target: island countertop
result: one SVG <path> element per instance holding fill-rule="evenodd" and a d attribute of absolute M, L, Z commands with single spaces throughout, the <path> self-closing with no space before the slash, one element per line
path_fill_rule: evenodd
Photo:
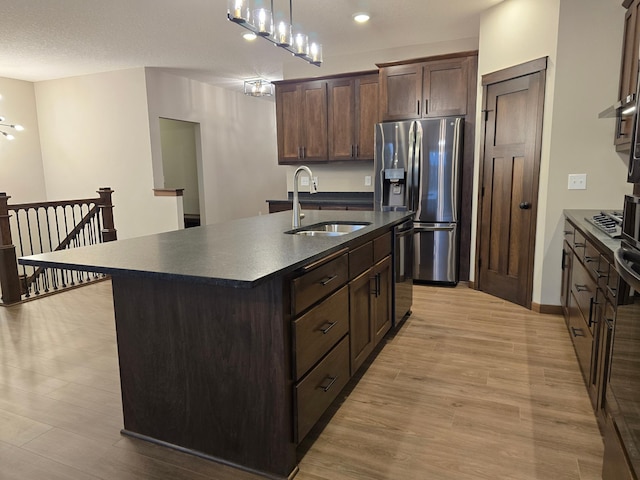
<path fill-rule="evenodd" d="M 306 217 L 301 221 L 302 226 L 331 221 L 371 222 L 366 227 L 346 235 L 336 236 L 304 236 L 285 234 L 291 228 L 292 212 L 283 212 L 247 218 L 221 223 L 104 243 L 96 245 L 23 257 L 18 260 L 20 264 L 90 271 L 107 274 L 139 275 L 188 280 L 232 287 L 251 288 L 267 279 L 293 270 L 309 262 L 338 250 L 359 237 L 368 235 L 379 229 L 399 224 L 412 215 L 408 212 L 326 211 L 305 211 Z"/>

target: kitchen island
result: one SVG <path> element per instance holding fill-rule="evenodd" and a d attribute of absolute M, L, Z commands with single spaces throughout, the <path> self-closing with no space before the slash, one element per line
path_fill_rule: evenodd
<path fill-rule="evenodd" d="M 291 229 L 291 214 L 286 212 L 22 258 L 22 264 L 93 271 L 111 275 L 112 281 L 124 418 L 124 433 L 277 479 L 292 478 L 297 471 L 297 446 L 389 328 L 391 313 L 391 233 L 394 226 L 411 216 L 405 212 L 307 212 L 302 226 L 323 222 L 362 222 L 368 225 L 349 234 L 338 236 L 306 236 L 283 233 Z"/>

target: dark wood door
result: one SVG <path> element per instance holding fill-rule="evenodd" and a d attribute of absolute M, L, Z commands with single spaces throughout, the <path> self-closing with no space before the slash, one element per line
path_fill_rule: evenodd
<path fill-rule="evenodd" d="M 301 145 L 302 151 L 301 159 L 305 161 L 309 160 L 314 161 L 326 161 L 328 157 L 327 116 L 327 81 L 313 81 L 300 84 L 300 92 L 302 104 L 302 123 L 301 127 L 303 132 Z"/>
<path fill-rule="evenodd" d="M 355 129 L 356 125 L 355 104 L 355 81 L 349 78 L 332 80 L 328 82 L 328 98 L 329 102 L 328 113 L 328 126 L 329 160 L 349 160 L 354 158 L 356 154 L 356 133 Z"/>
<path fill-rule="evenodd" d="M 422 97 L 422 64 L 410 64 L 385 67 L 380 70 L 381 94 L 383 114 L 383 120 L 388 121 L 415 119 L 421 116 L 420 110 Z"/>
<path fill-rule="evenodd" d="M 301 135 L 302 113 L 300 106 L 300 91 L 297 85 L 293 84 L 291 85 L 277 85 L 276 90 L 277 141 L 278 145 L 278 162 L 282 164 L 293 163 L 298 162 L 301 155 Z"/>
<path fill-rule="evenodd" d="M 531 305 L 535 227 L 537 204 L 545 69 L 512 78 L 508 75 L 520 75 L 524 68 L 514 67 L 507 70 L 483 77 L 485 121 L 481 166 L 482 174 L 480 194 L 479 251 L 477 265 L 479 289 L 530 309 Z M 546 58 L 528 63 L 531 69 L 546 67 Z M 496 83 L 491 83 L 492 78 L 496 79 Z"/>
<path fill-rule="evenodd" d="M 467 115 L 468 67 L 467 58 L 448 61 L 431 62 L 425 65 L 423 71 L 423 104 L 421 110 L 423 117 L 437 117 L 444 116 Z"/>
<path fill-rule="evenodd" d="M 359 160 L 373 160 L 375 148 L 375 126 L 379 121 L 378 77 L 378 75 L 368 75 L 356 79 L 356 158 Z"/>

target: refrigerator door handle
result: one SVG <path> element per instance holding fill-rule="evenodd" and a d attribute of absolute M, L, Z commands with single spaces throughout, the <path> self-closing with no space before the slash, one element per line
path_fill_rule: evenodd
<path fill-rule="evenodd" d="M 433 231 L 448 231 L 452 230 L 456 227 L 456 223 L 451 223 L 447 224 L 424 224 L 420 225 L 418 224 L 414 224 L 414 232 Z"/>
<path fill-rule="evenodd" d="M 417 121 L 412 123 L 410 134 L 410 145 L 408 163 L 409 171 L 408 175 L 409 179 L 408 200 L 408 204 L 409 210 L 415 212 L 418 205 L 418 197 L 420 193 L 418 189 L 422 187 L 418 185 L 420 177 L 422 156 L 421 157 L 422 131 L 422 125 Z"/>

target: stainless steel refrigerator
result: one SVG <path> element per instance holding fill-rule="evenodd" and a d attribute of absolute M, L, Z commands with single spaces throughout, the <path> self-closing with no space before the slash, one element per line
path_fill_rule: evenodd
<path fill-rule="evenodd" d="M 419 281 L 457 284 L 459 277 L 458 253 L 459 237 L 458 225 L 460 206 L 460 171 L 464 125 L 464 117 L 447 117 L 422 120 L 380 123 L 376 125 L 375 140 L 376 146 L 374 166 L 375 180 L 374 196 L 375 208 L 382 211 L 407 210 L 415 212 L 414 221 L 414 258 L 413 279 Z"/>

